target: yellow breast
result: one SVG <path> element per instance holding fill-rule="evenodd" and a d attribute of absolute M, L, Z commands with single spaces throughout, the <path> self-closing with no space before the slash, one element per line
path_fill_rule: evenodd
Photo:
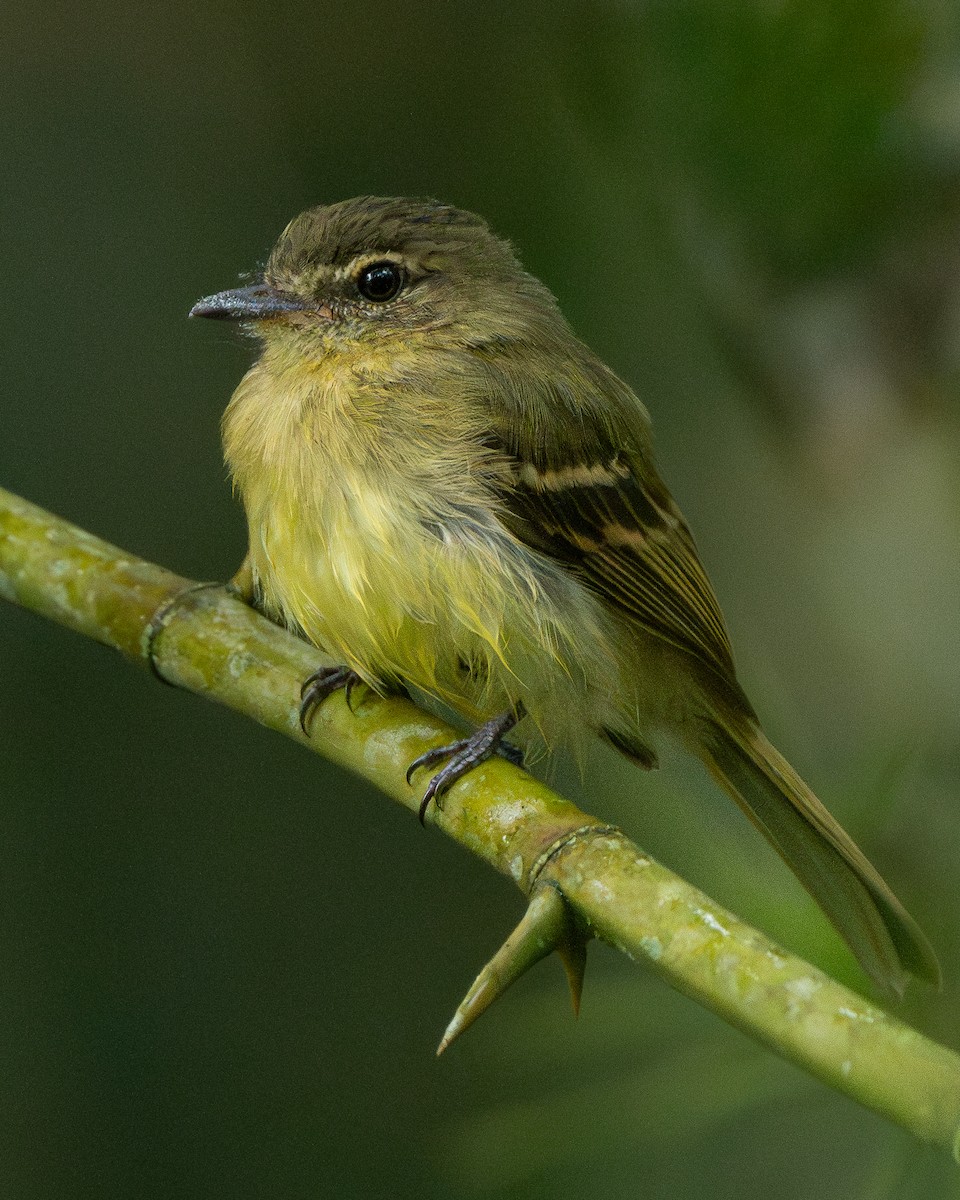
<path fill-rule="evenodd" d="M 268 370 L 263 361 L 248 374 L 231 403 L 224 422 L 225 451 L 248 515 L 251 561 L 268 609 L 375 686 L 403 679 L 476 721 L 523 701 L 539 725 L 552 704 L 578 707 L 576 696 L 586 696 L 588 671 L 603 657 L 602 617 L 571 592 L 580 586 L 522 546 L 500 525 L 468 450 L 474 439 L 454 436 L 440 446 L 442 424 L 419 412 L 402 444 L 395 441 L 390 419 L 378 419 L 374 401 L 359 395 L 344 370 Z"/>

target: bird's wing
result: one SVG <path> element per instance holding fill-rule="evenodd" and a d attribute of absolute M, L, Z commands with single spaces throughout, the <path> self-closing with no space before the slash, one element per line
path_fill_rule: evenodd
<path fill-rule="evenodd" d="M 649 452 L 627 426 L 620 432 L 606 420 L 584 421 L 576 437 L 560 438 L 559 422 L 504 421 L 495 441 L 507 460 L 508 481 L 502 489 L 500 518 L 517 538 L 571 568 L 600 596 L 651 633 L 696 657 L 741 698 L 723 617 L 686 522 L 652 464 Z M 636 422 L 643 437 L 643 411 L 636 401 Z"/>

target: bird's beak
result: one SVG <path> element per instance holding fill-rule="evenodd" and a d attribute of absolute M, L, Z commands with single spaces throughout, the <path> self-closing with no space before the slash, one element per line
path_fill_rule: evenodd
<path fill-rule="evenodd" d="M 189 316 L 240 321 L 256 321 L 279 317 L 291 313 L 304 311 L 308 307 L 302 299 L 274 288 L 265 283 L 259 283 L 247 287 L 229 290 L 200 299 L 190 310 Z"/>

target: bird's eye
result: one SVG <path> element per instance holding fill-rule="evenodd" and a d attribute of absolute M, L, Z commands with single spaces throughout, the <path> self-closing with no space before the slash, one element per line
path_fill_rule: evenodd
<path fill-rule="evenodd" d="M 390 261 L 384 261 L 371 264 L 362 269 L 356 279 L 357 288 L 364 299 L 376 303 L 382 303 L 392 300 L 400 291 L 404 283 L 404 271 L 398 264 Z"/>

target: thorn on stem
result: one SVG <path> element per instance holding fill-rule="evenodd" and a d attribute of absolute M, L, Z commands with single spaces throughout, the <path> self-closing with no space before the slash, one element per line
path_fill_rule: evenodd
<path fill-rule="evenodd" d="M 555 949 L 560 955 L 569 982 L 574 1012 L 578 1014 L 586 959 L 586 938 L 575 926 L 569 909 L 558 888 L 550 884 L 538 884 L 533 891 L 525 914 L 509 938 L 482 970 L 461 1003 L 446 1030 L 437 1051 L 438 1056 L 524 973 Z"/>

